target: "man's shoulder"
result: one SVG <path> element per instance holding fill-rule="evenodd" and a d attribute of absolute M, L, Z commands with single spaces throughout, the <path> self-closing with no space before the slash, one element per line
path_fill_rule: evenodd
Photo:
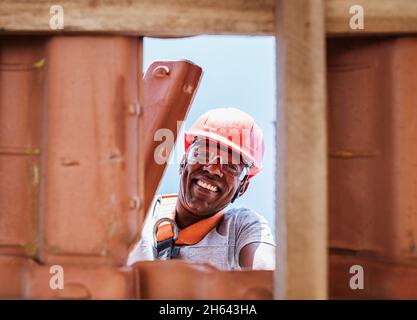
<path fill-rule="evenodd" d="M 234 232 L 236 239 L 237 253 L 245 245 L 252 242 L 260 242 L 275 245 L 274 237 L 273 237 L 270 226 L 266 218 L 261 215 L 257 212 L 251 209 L 242 207 L 228 209 L 225 215 L 225 227 L 227 227 Z"/>
<path fill-rule="evenodd" d="M 234 221 L 232 222 L 239 225 L 242 224 L 265 223 L 266 223 L 266 219 L 261 215 L 257 212 L 249 208 L 243 207 L 234 207 L 229 209 L 228 208 L 225 212 L 224 219 L 225 222 L 230 221 Z"/>

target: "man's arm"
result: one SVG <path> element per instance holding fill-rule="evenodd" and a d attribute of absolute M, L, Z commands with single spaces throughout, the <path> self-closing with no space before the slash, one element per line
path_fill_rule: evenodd
<path fill-rule="evenodd" d="M 239 263 L 242 269 L 252 269 L 271 270 L 275 270 L 275 246 L 267 243 L 258 242 L 254 242 L 244 246 L 240 252 L 239 259 Z"/>

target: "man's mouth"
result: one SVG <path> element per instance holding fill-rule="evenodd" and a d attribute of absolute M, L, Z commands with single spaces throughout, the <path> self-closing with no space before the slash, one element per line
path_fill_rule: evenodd
<path fill-rule="evenodd" d="M 211 191 L 214 192 L 218 192 L 218 187 L 214 186 L 199 179 L 197 179 L 196 184 L 201 187 Z"/>

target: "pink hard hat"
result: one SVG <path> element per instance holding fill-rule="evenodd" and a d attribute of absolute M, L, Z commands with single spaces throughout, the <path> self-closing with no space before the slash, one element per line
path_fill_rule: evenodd
<path fill-rule="evenodd" d="M 200 116 L 185 134 L 185 153 L 194 141 L 196 137 L 208 139 L 219 143 L 242 155 L 252 165 L 248 174 L 249 178 L 254 176 L 261 171 L 265 147 L 262 130 L 258 126 L 250 115 L 236 108 L 217 108 L 209 111 Z"/>

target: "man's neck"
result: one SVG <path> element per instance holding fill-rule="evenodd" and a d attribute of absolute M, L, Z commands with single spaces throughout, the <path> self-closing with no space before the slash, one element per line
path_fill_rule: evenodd
<path fill-rule="evenodd" d="M 183 229 L 203 219 L 205 218 L 203 217 L 199 217 L 190 213 L 181 205 L 179 201 L 177 201 L 175 219 L 177 224 L 180 229 Z"/>

